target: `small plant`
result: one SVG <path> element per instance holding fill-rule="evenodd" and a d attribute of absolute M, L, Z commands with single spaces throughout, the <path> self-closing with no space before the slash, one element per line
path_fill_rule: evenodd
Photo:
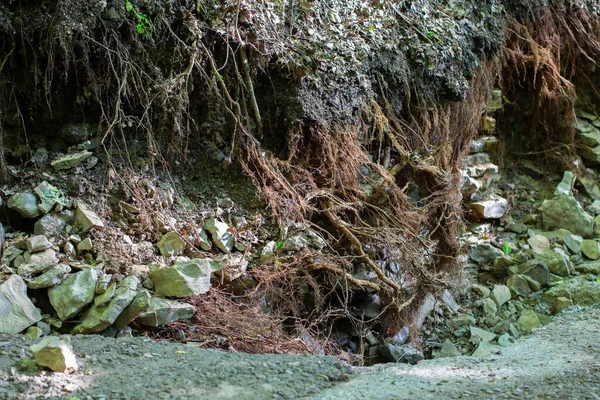
<path fill-rule="evenodd" d="M 512 248 L 510 244 L 508 243 L 504 243 L 503 247 L 502 245 L 502 251 L 505 253 L 503 254 L 510 255 L 512 252 Z"/>
<path fill-rule="evenodd" d="M 283 247 L 284 243 L 283 241 L 279 241 L 278 243 L 277 241 L 276 248 L 277 249 L 281 249 Z"/>
<path fill-rule="evenodd" d="M 126 0 L 126 10 L 129 12 L 133 12 L 137 20 L 136 28 L 138 33 L 143 36 L 150 38 L 153 27 L 152 23 L 146 14 L 141 12 L 137 11 L 129 0 Z"/>

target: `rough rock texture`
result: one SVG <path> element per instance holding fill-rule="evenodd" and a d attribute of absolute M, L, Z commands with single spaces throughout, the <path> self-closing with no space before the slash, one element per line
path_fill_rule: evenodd
<path fill-rule="evenodd" d="M 48 295 L 51 303 L 58 315 L 60 319 L 64 321 L 72 318 L 88 304 L 93 301 L 98 277 L 97 269 L 91 268 L 90 267 L 71 275 L 64 281 L 60 284 L 48 290 Z"/>
<path fill-rule="evenodd" d="M 160 298 L 152 297 L 149 308 L 137 317 L 136 321 L 143 325 L 153 327 L 161 326 L 181 319 L 189 319 L 194 315 L 195 309 L 192 305 L 175 301 Z"/>
<path fill-rule="evenodd" d="M 211 259 L 180 259 L 176 260 L 173 266 L 161 268 L 151 272 L 149 276 L 154 283 L 154 289 L 156 293 L 168 297 L 187 297 L 207 293 L 211 286 L 210 280 L 212 272 L 215 270 L 215 262 Z"/>
<path fill-rule="evenodd" d="M 542 207 L 542 214 L 544 229 L 551 230 L 561 228 L 567 229 L 573 233 L 584 238 L 591 238 L 593 235 L 593 226 L 594 218 L 585 211 L 573 196 L 565 194 L 559 194 L 552 199 L 544 201 Z"/>
<path fill-rule="evenodd" d="M 13 275 L 0 286 L 0 332 L 4 333 L 15 334 L 20 332 L 42 319 L 40 311 L 36 308 L 27 295 L 27 286 L 21 277 L 17 275 Z"/>
<path fill-rule="evenodd" d="M 38 343 L 31 346 L 31 350 L 38 365 L 48 368 L 56 372 L 77 372 L 78 368 L 77 361 L 70 342 L 66 339 L 52 336 L 43 339 Z"/>

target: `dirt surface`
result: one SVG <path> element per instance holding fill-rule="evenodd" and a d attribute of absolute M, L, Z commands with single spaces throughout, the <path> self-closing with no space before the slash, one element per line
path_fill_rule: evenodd
<path fill-rule="evenodd" d="M 531 336 L 519 340 L 496 355 L 482 359 L 469 357 L 449 358 L 424 361 L 415 366 L 393 364 L 351 369 L 332 358 L 312 356 L 264 355 L 235 354 L 201 349 L 193 345 L 156 342 L 143 338 L 110 339 L 97 336 L 73 336 L 72 343 L 79 360 L 79 372 L 74 374 L 42 372 L 28 374 L 18 369 L 24 358 L 30 357 L 28 346 L 32 341 L 22 336 L 0 336 L 0 399 L 64 398 L 69 399 L 192 399 L 196 398 L 233 399 L 301 398 L 306 399 L 398 399 L 469 398 L 518 399 L 527 398 L 596 399 L 600 397 L 600 351 L 598 345 L 600 334 L 600 307 L 596 306 L 581 311 L 568 313 L 557 318 Z"/>

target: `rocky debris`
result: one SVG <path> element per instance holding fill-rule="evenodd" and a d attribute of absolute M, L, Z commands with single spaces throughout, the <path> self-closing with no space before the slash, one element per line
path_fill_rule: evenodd
<path fill-rule="evenodd" d="M 0 332 L 4 333 L 13 334 L 21 332 L 33 324 L 41 320 L 42 318 L 40 311 L 36 308 L 27 295 L 27 287 L 23 279 L 18 275 L 12 275 L 4 283 L 0 285 Z"/>
<path fill-rule="evenodd" d="M 94 154 L 86 150 L 82 151 L 57 157 L 51 163 L 52 167 L 57 170 L 63 170 L 70 169 L 78 165 L 88 158 Z"/>
<path fill-rule="evenodd" d="M 47 214 L 38 220 L 37 220 L 34 226 L 34 235 L 43 235 L 49 237 L 56 237 L 60 235 L 64 230 L 67 224 L 65 220 L 54 214 Z"/>
<path fill-rule="evenodd" d="M 210 233 L 212 240 L 213 244 L 218 248 L 224 252 L 228 254 L 233 250 L 235 244 L 235 240 L 231 233 L 227 224 L 218 220 L 214 218 L 212 218 L 205 221 L 204 229 Z"/>
<path fill-rule="evenodd" d="M 508 279 L 506 284 L 508 288 L 509 288 L 513 298 L 523 297 L 524 298 L 531 294 L 533 290 L 530 286 L 529 282 L 526 277 L 522 275 L 517 274 L 512 276 Z"/>
<path fill-rule="evenodd" d="M 533 329 L 538 328 L 541 324 L 540 320 L 537 314 L 532 310 L 527 310 L 522 312 L 517 322 L 521 331 L 525 333 L 532 333 Z"/>
<path fill-rule="evenodd" d="M 443 344 L 441 349 L 438 355 L 438 357 L 457 357 L 462 355 L 455 345 L 448 339 L 443 343 Z"/>
<path fill-rule="evenodd" d="M 542 217 L 544 229 L 548 230 L 552 230 L 560 228 L 566 229 L 575 234 L 585 238 L 592 238 L 593 232 L 593 226 L 594 218 L 586 212 L 572 195 L 566 194 L 560 194 L 549 200 L 545 200 L 542 204 Z"/>
<path fill-rule="evenodd" d="M 193 305 L 176 301 L 154 297 L 151 298 L 149 308 L 140 314 L 135 320 L 135 321 L 144 326 L 155 327 L 162 326 L 178 320 L 189 320 L 194 315 L 195 309 Z"/>
<path fill-rule="evenodd" d="M 560 182 L 555 190 L 554 195 L 557 196 L 562 194 L 567 195 L 573 195 L 572 190 L 575 180 L 575 174 L 571 171 L 565 171 L 563 175 L 562 181 Z"/>
<path fill-rule="evenodd" d="M 142 313 L 148 310 L 151 301 L 151 297 L 150 293 L 146 290 L 142 290 L 137 293 L 135 297 L 132 301 L 120 314 L 117 318 L 114 323 L 115 328 L 120 331 L 126 327 L 130 323 L 138 316 Z"/>
<path fill-rule="evenodd" d="M 573 302 L 571 299 L 564 297 L 557 297 L 552 305 L 551 312 L 552 310 L 552 314 L 557 314 L 566 309 L 572 306 L 573 306 Z"/>
<path fill-rule="evenodd" d="M 476 350 L 470 355 L 473 357 L 477 357 L 479 358 L 486 357 L 493 354 L 497 354 L 501 351 L 501 347 L 499 345 L 495 345 L 487 342 L 481 342 L 478 346 Z"/>
<path fill-rule="evenodd" d="M 71 271 L 70 265 L 64 264 L 59 264 L 59 265 L 52 267 L 41 275 L 30 281 L 27 285 L 30 289 L 37 289 L 48 288 L 61 284 Z"/>
<path fill-rule="evenodd" d="M 84 252 L 87 251 L 91 251 L 93 248 L 93 244 L 90 238 L 88 237 L 78 243 L 76 249 L 76 253 L 80 255 Z"/>
<path fill-rule="evenodd" d="M 589 259 L 593 260 L 597 260 L 600 256 L 600 247 L 597 241 L 590 239 L 586 239 L 581 242 L 580 247 L 583 254 Z"/>
<path fill-rule="evenodd" d="M 540 262 L 547 267 L 550 272 L 556 275 L 563 276 L 567 276 L 571 274 L 573 270 L 573 265 L 568 256 L 564 253 L 556 249 L 552 250 L 549 250 L 542 253 L 536 255 L 536 259 Z"/>
<path fill-rule="evenodd" d="M 168 297 L 175 297 L 180 298 L 203 294 L 209 291 L 211 285 L 210 280 L 212 272 L 222 267 L 218 263 L 211 259 L 207 258 L 202 259 L 198 258 L 190 260 L 182 257 L 175 260 L 174 265 L 167 267 L 163 267 L 153 271 L 148 275 L 154 284 L 154 291 L 159 294 Z"/>
<path fill-rule="evenodd" d="M 52 243 L 43 235 L 36 235 L 32 236 L 26 240 L 27 251 L 32 254 L 37 253 L 43 251 L 52 247 Z"/>
<path fill-rule="evenodd" d="M 581 252 L 581 243 L 582 243 L 584 239 L 580 236 L 574 235 L 568 235 L 563 239 L 564 243 L 567 247 L 568 250 L 573 254 L 577 254 Z"/>
<path fill-rule="evenodd" d="M 104 224 L 101 218 L 86 205 L 81 202 L 79 202 L 75 211 L 74 220 L 75 226 L 79 228 L 81 233 L 85 233 L 92 229 L 104 229 Z"/>
<path fill-rule="evenodd" d="M 411 344 L 404 345 L 400 346 L 393 344 L 389 343 L 378 347 L 379 354 L 388 362 L 401 363 L 416 364 L 420 361 L 424 359 L 423 353 Z"/>
<path fill-rule="evenodd" d="M 28 252 L 24 253 L 24 263 L 19 266 L 17 271 L 19 275 L 24 276 L 36 275 L 45 272 L 59 263 L 55 250 L 49 248 L 40 252 L 32 254 Z"/>
<path fill-rule="evenodd" d="M 493 246 L 489 243 L 482 243 L 484 244 L 479 244 L 473 247 L 470 252 L 470 258 L 474 261 L 481 265 L 491 263 L 497 258 L 503 256 L 504 254 L 501 250 Z"/>
<path fill-rule="evenodd" d="M 216 276 L 227 282 L 231 282 L 243 276 L 247 270 L 249 263 L 248 259 L 242 254 L 232 254 L 219 258 L 219 261 L 213 261 L 213 267 Z"/>
<path fill-rule="evenodd" d="M 201 229 L 199 233 L 198 237 L 196 237 L 194 245 L 205 251 L 210 251 L 212 247 L 212 244 L 210 240 L 209 240 L 206 232 L 205 229 Z"/>
<path fill-rule="evenodd" d="M 265 265 L 269 263 L 273 260 L 274 254 L 277 244 L 275 241 L 269 241 L 263 248 L 261 252 L 259 263 L 261 265 Z"/>
<path fill-rule="evenodd" d="M 72 275 L 70 275 L 60 284 L 48 290 L 49 299 L 59 318 L 63 321 L 69 320 L 78 314 L 84 307 L 93 302 L 98 278 L 98 273 L 95 268 L 87 268 Z"/>
<path fill-rule="evenodd" d="M 498 219 L 503 217 L 506 212 L 507 204 L 506 199 L 496 196 L 493 198 L 488 200 L 476 201 L 471 203 L 471 207 L 476 217 L 483 219 Z"/>
<path fill-rule="evenodd" d="M 65 372 L 70 373 L 78 371 L 77 361 L 69 340 L 68 337 L 62 337 L 51 336 L 44 338 L 38 343 L 31 346 L 30 348 L 38 365 L 42 367 L 46 367 L 56 372 Z"/>
<path fill-rule="evenodd" d="M 527 240 L 527 242 L 531 247 L 532 252 L 535 254 L 540 254 L 544 252 L 545 251 L 550 250 L 550 244 L 549 240 L 545 237 L 541 235 L 534 235 Z M 572 236 L 574 235 L 569 235 Z"/>
<path fill-rule="evenodd" d="M 35 340 L 45 335 L 43 331 L 40 327 L 36 326 L 31 326 L 25 331 L 24 335 L 30 338 L 31 339 Z"/>
<path fill-rule="evenodd" d="M 497 336 L 495 333 L 491 332 L 478 328 L 474 326 L 469 327 L 470 333 L 470 339 L 474 344 L 478 344 L 482 342 L 489 342 L 493 341 L 496 337 Z"/>
<path fill-rule="evenodd" d="M 161 237 L 157 245 L 161 254 L 166 257 L 172 257 L 180 255 L 183 251 L 185 249 L 186 243 L 178 233 L 174 232 L 169 232 Z"/>
<path fill-rule="evenodd" d="M 7 203 L 7 207 L 17 212 L 25 218 L 36 218 L 41 214 L 38 208 L 39 201 L 37 197 L 33 193 L 29 192 L 23 192 L 12 195 L 9 199 Z"/>
<path fill-rule="evenodd" d="M 505 303 L 511 299 L 511 295 L 510 290 L 507 286 L 503 285 L 495 285 L 491 291 L 490 298 L 496 303 L 499 308 Z"/>
<path fill-rule="evenodd" d="M 591 277 L 584 275 L 580 275 L 557 283 L 544 293 L 542 298 L 550 304 L 553 304 L 556 299 L 560 297 L 571 299 L 573 303 L 582 306 L 590 306 L 597 303 L 600 298 L 600 283 L 596 277 Z"/>

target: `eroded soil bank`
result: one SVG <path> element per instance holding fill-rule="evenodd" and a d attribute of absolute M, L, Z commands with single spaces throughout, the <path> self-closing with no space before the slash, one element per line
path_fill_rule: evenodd
<path fill-rule="evenodd" d="M 70 398 L 91 399 L 185 399 L 202 398 L 225 399 L 265 399 L 270 398 L 293 399 L 393 399 L 481 398 L 498 399 L 546 398 L 577 399 L 597 399 L 600 394 L 600 351 L 596 343 L 600 335 L 600 306 L 562 314 L 532 335 L 518 340 L 514 345 L 501 350 L 500 354 L 481 359 L 470 357 L 444 358 L 424 361 L 415 366 L 390 364 L 367 368 L 351 368 L 330 357 L 309 356 L 236 354 L 200 349 L 196 346 L 165 342 L 150 343 L 144 338 L 109 339 L 93 335 L 72 337 L 73 345 L 78 358 L 79 372 L 75 374 L 29 374 L 17 370 L 29 353 L 28 346 L 31 341 L 22 336 L 0 336 L 0 399 Z"/>

